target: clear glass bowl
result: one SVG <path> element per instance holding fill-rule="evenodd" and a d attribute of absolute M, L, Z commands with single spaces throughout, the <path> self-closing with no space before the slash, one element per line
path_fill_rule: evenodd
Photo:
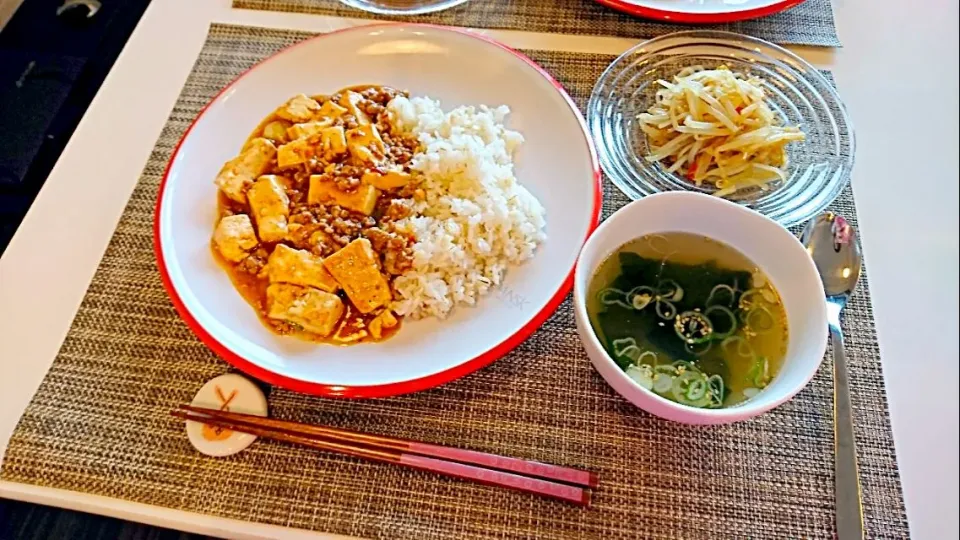
<path fill-rule="evenodd" d="M 762 78 L 770 107 L 780 115 L 784 125 L 797 125 L 805 134 L 807 140 L 788 144 L 788 180 L 771 184 L 767 190 L 756 188 L 740 191 L 727 198 L 752 208 L 788 227 L 805 221 L 823 211 L 849 183 L 854 160 L 855 144 L 853 129 L 844 107 L 832 85 L 819 70 L 789 51 L 762 40 L 727 32 L 694 30 L 669 34 L 642 43 L 623 54 L 604 71 L 594 88 L 587 108 L 587 119 L 605 173 L 617 187 L 632 199 L 670 190 L 686 190 L 712 193 L 713 187 L 696 185 L 679 175 L 667 172 L 664 166 L 644 160 L 649 151 L 646 136 L 640 129 L 637 117 L 654 103 L 658 79 L 670 80 L 684 67 L 700 65 L 710 69 L 724 64 L 734 71 Z"/>
<path fill-rule="evenodd" d="M 415 15 L 429 13 L 448 9 L 464 3 L 469 0 L 339 0 L 344 4 L 350 7 L 373 13 L 384 15 Z"/>

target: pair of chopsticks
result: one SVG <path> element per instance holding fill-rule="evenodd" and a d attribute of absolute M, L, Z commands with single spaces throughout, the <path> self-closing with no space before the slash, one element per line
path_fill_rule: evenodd
<path fill-rule="evenodd" d="M 185 405 L 181 405 L 179 409 L 170 413 L 175 417 L 285 442 L 381 462 L 392 463 L 489 485 L 509 488 L 565 501 L 580 506 L 590 506 L 591 490 L 598 485 L 597 474 L 581 470 L 457 448 L 381 436 L 331 427 L 313 425 Z"/>

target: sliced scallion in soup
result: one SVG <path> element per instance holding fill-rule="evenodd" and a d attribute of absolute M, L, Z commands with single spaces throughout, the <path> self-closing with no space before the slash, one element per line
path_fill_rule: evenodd
<path fill-rule="evenodd" d="M 717 408 L 733 406 L 753 397 L 771 382 L 781 367 L 787 350 L 788 332 L 785 311 L 779 294 L 761 270 L 743 254 L 727 245 L 696 234 L 668 232 L 640 237 L 622 246 L 601 264 L 591 279 L 587 307 L 593 328 L 606 350 L 626 374 L 639 384 L 663 397 L 682 404 L 702 408 Z"/>

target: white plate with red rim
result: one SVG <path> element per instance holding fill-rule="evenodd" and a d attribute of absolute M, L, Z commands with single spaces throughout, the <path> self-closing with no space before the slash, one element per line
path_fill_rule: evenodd
<path fill-rule="evenodd" d="M 318 36 L 281 51 L 242 74 L 203 109 L 175 149 L 160 188 L 155 223 L 155 245 L 160 275 L 181 317 L 207 346 L 234 366 L 259 379 L 297 391 L 328 396 L 377 397 L 402 394 L 434 387 L 484 367 L 520 344 L 554 312 L 570 290 L 574 265 L 581 247 L 598 222 L 601 200 L 600 173 L 596 153 L 581 114 L 560 84 L 527 57 L 471 32 L 413 24 L 387 24 L 357 27 Z M 540 199 L 546 210 L 546 239 L 532 259 L 508 271 L 504 283 L 472 308 L 458 307 L 448 319 L 406 320 L 399 333 L 386 341 L 340 347 L 278 336 L 264 326 L 211 255 L 210 240 L 216 220 L 216 188 L 212 182 L 223 163 L 237 154 L 247 135 L 265 116 L 292 95 L 328 93 L 357 84 L 384 84 L 440 100 L 445 110 L 463 104 L 507 105 L 512 109 L 506 125 L 526 137 L 515 159 L 517 179 Z"/>
<path fill-rule="evenodd" d="M 806 0 L 594 0 L 601 4 L 620 11 L 640 17 L 674 22 L 694 24 L 721 23 L 739 21 L 772 15 L 800 4 Z"/>

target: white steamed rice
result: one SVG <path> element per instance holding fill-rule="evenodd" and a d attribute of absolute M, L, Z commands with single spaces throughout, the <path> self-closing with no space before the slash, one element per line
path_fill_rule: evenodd
<path fill-rule="evenodd" d="M 503 126 L 510 109 L 504 105 L 496 108 L 464 106 L 444 114 L 438 101 L 417 97 L 410 99 L 398 96 L 387 105 L 395 125 L 416 135 L 422 146 L 411 162 L 411 168 L 422 173 L 425 200 L 415 204 L 415 215 L 397 223 L 416 235 L 413 269 L 394 279 L 397 296 L 393 308 L 398 314 L 419 318 L 430 316 L 445 317 L 458 304 L 473 305 L 493 287 L 499 286 L 509 265 L 520 263 L 532 257 L 537 246 L 545 240 L 545 210 L 538 200 L 516 180 L 513 169 L 513 154 L 523 141 L 522 135 Z"/>

